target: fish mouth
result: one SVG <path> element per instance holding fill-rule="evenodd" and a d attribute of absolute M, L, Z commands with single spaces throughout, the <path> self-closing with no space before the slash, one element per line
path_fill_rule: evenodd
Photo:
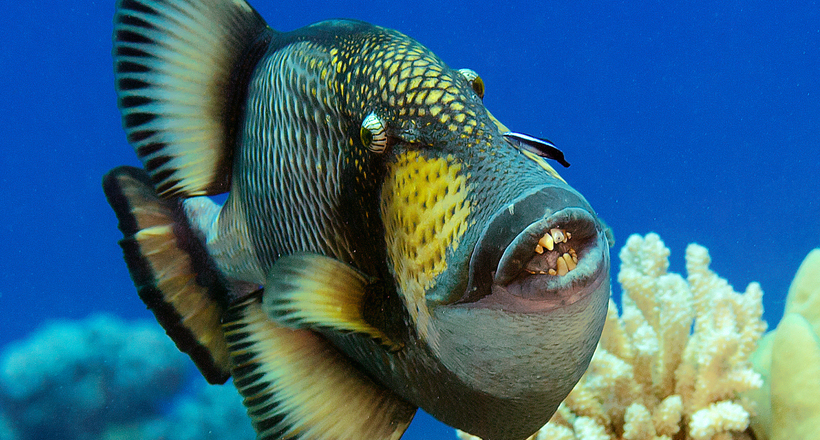
<path fill-rule="evenodd" d="M 550 188 L 541 190 L 520 199 L 495 215 L 481 236 L 471 259 L 470 276 L 467 291 L 459 302 L 478 307 L 498 308 L 518 312 L 542 312 L 574 304 L 596 291 L 608 274 L 608 245 L 602 226 L 581 196 L 570 190 Z M 516 216 L 515 210 L 525 211 Z M 556 211 L 549 207 L 562 207 Z"/>

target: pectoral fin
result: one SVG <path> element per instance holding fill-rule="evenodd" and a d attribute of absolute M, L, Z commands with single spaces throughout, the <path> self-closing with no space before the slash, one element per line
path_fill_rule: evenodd
<path fill-rule="evenodd" d="M 288 328 L 270 320 L 262 308 L 260 294 L 255 294 L 232 306 L 226 313 L 223 326 L 234 366 L 232 373 L 235 385 L 244 397 L 244 403 L 260 440 L 274 439 L 319 440 L 399 439 L 409 424 L 417 408 L 374 382 L 357 368 L 324 338 L 310 330 Z"/>
<path fill-rule="evenodd" d="M 398 348 L 383 332 L 365 320 L 365 303 L 368 299 L 373 284 L 370 279 L 354 268 L 333 258 L 317 254 L 303 253 L 281 257 L 268 274 L 262 308 L 269 318 L 281 324 L 292 328 L 329 329 L 340 332 L 356 332 L 366 334 L 392 348 Z"/>

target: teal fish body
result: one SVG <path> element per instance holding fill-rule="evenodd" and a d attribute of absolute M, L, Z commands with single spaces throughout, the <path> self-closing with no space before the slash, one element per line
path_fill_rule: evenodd
<path fill-rule="evenodd" d="M 546 423 L 586 369 L 602 331 L 610 289 L 607 231 L 586 200 L 563 180 L 545 159 L 553 158 L 569 166 L 552 143 L 509 131 L 483 106 L 484 83 L 474 71 L 452 69 L 419 43 L 396 31 L 352 20 L 325 21 L 291 32 L 272 31 L 255 10 L 241 0 L 119 0 L 115 17 L 114 52 L 117 94 L 125 132 L 145 168 L 117 167 L 102 182 L 124 236 L 121 245 L 138 293 L 182 351 L 187 352 L 210 383 L 222 383 L 232 376 L 260 438 L 335 439 L 400 438 L 418 406 L 447 424 L 486 439 L 524 439 Z M 221 206 L 206 196 L 228 192 Z"/>

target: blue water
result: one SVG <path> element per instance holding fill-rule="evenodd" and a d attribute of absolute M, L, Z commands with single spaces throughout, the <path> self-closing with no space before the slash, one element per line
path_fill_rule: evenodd
<path fill-rule="evenodd" d="M 741 291 L 750 281 L 759 281 L 765 290 L 766 319 L 774 325 L 781 314 L 787 286 L 803 257 L 820 242 L 820 7 L 816 2 L 687 2 L 570 2 L 566 5 L 535 2 L 453 2 L 418 0 L 412 2 L 338 1 L 332 5 L 287 1 L 256 1 L 254 5 L 274 29 L 289 30 L 326 18 L 351 17 L 398 29 L 425 44 L 453 67 L 471 67 L 485 79 L 487 108 L 512 129 L 552 139 L 573 165 L 561 174 L 584 195 L 614 230 L 619 248 L 630 233 L 658 232 L 672 251 L 672 270 L 682 272 L 685 244 L 695 241 L 711 249 L 713 268 Z M 25 336 L 46 321 L 58 317 L 79 319 L 101 309 L 126 318 L 151 318 L 136 295 L 120 255 L 115 218 L 105 202 L 99 183 L 104 171 L 121 164 L 139 165 L 122 132 L 116 108 L 110 54 L 113 1 L 57 2 L 6 2 L 0 15 L 0 134 L 0 179 L 2 183 L 0 237 L 0 345 Z M 451 429 L 420 415 L 407 435 L 408 439 L 453 438 Z"/>

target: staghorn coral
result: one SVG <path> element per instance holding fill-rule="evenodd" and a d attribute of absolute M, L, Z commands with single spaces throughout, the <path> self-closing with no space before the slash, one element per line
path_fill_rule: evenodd
<path fill-rule="evenodd" d="M 750 358 L 767 326 L 762 319 L 762 292 L 758 283 L 751 283 L 743 294 L 734 292 L 731 286 L 709 269 L 710 258 L 706 249 L 693 243 L 686 250 L 687 279 L 667 271 L 669 251 L 657 235 L 651 233 L 644 237 L 632 235 L 620 253 L 621 267 L 618 279 L 623 289 L 623 313 L 619 316 L 614 302 L 610 301 L 606 324 L 598 347 L 588 370 L 547 425 L 532 436 L 530 440 L 670 440 L 745 439 L 753 410 L 751 402 L 740 397 L 741 393 L 762 386 L 761 376 L 752 369 Z M 459 438 L 466 440 L 476 438 L 459 431 Z"/>

